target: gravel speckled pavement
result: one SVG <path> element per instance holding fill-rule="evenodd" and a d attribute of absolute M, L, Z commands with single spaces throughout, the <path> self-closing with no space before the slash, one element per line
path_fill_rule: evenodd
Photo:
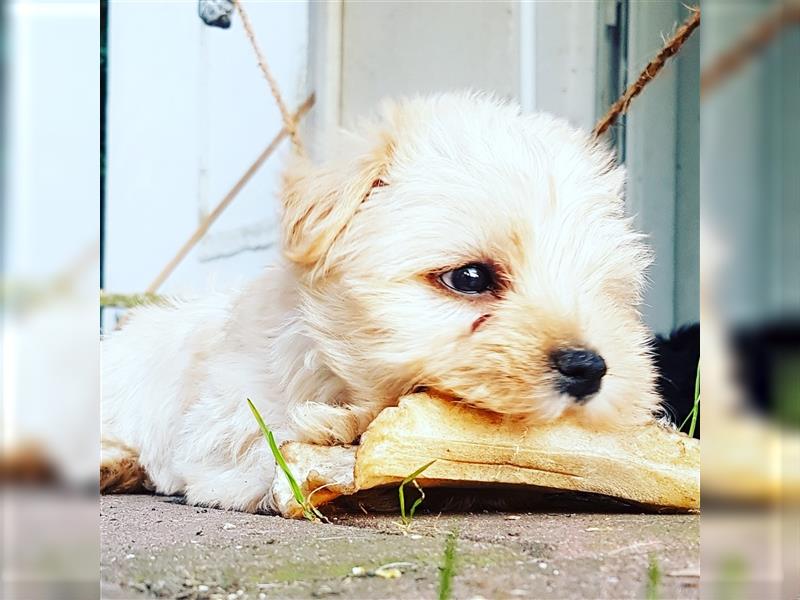
<path fill-rule="evenodd" d="M 183 599 L 342 598 L 436 598 L 445 540 L 450 530 L 458 533 L 453 598 L 643 598 L 656 578 L 658 598 L 697 598 L 699 594 L 699 515 L 524 513 L 467 513 L 417 516 L 407 533 L 400 528 L 397 515 L 345 515 L 325 524 L 187 506 L 172 497 L 143 496 L 106 496 L 101 498 L 101 578 L 104 599 L 133 599 L 155 597 Z M 368 573 L 392 562 L 400 577 L 353 576 L 354 566 Z"/>

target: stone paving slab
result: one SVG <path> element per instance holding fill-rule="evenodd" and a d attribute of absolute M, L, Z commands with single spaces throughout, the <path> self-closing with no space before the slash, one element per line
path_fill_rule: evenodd
<path fill-rule="evenodd" d="M 101 498 L 101 573 L 103 598 L 116 599 L 156 597 L 185 599 L 338 598 L 436 598 L 445 540 L 450 531 L 457 531 L 457 563 L 453 587 L 453 598 L 645 598 L 654 564 L 660 574 L 658 598 L 698 598 L 699 515 L 535 513 L 466 513 L 416 516 L 409 532 L 402 529 L 396 515 L 340 515 L 327 524 L 187 506 L 170 497 L 143 496 L 108 496 Z M 354 566 L 369 571 L 394 562 L 403 575 L 390 580 L 376 576 L 353 577 Z"/>

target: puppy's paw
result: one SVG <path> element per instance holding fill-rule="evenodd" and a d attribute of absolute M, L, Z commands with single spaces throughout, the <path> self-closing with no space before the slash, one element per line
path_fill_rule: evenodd
<path fill-rule="evenodd" d="M 295 406 L 289 410 L 289 420 L 297 441 L 326 445 L 352 444 L 361 435 L 375 416 L 375 412 L 358 406 L 336 406 L 315 402 L 307 402 Z"/>
<path fill-rule="evenodd" d="M 272 498 L 272 487 L 274 472 L 272 462 L 255 465 L 249 470 L 241 465 L 218 471 L 196 472 L 197 478 L 188 480 L 184 492 L 186 503 L 191 505 L 252 513 L 268 514 L 275 513 Z"/>

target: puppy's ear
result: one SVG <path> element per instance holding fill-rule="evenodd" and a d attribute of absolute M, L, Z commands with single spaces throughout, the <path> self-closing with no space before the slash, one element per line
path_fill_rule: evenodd
<path fill-rule="evenodd" d="M 307 158 L 300 158 L 290 165 L 284 177 L 282 198 L 283 204 L 283 217 L 282 221 L 284 253 L 289 260 L 302 266 L 309 268 L 322 263 L 333 242 L 347 226 L 360 205 L 368 196 L 374 187 L 385 185 L 384 177 L 393 153 L 394 144 L 392 136 L 384 132 L 376 136 L 373 132 L 368 141 L 364 138 L 350 139 L 349 148 L 339 151 L 338 156 L 318 166 L 312 164 Z"/>

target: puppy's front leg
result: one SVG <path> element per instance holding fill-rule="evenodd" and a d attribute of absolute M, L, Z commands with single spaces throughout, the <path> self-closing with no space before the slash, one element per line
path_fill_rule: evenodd
<path fill-rule="evenodd" d="M 274 510 L 271 494 L 272 482 L 275 475 L 275 461 L 259 428 L 250 428 L 243 438 L 231 431 L 209 432 L 208 440 L 214 440 L 213 446 L 209 443 L 208 452 L 198 453 L 195 444 L 178 466 L 186 482 L 185 493 L 187 501 L 192 504 L 253 512 L 268 512 Z M 347 444 L 354 442 L 379 411 L 361 406 L 334 406 L 318 402 L 304 402 L 288 409 L 288 429 L 273 430 L 279 445 L 287 439 L 326 445 Z"/>
<path fill-rule="evenodd" d="M 249 439 L 249 448 L 244 447 L 238 452 L 236 457 L 228 461 L 197 460 L 183 463 L 180 467 L 185 477 L 185 496 L 188 503 L 198 505 L 250 512 L 270 512 L 273 508 L 271 500 L 272 483 L 275 473 L 275 463 L 261 432 L 257 430 Z"/>

